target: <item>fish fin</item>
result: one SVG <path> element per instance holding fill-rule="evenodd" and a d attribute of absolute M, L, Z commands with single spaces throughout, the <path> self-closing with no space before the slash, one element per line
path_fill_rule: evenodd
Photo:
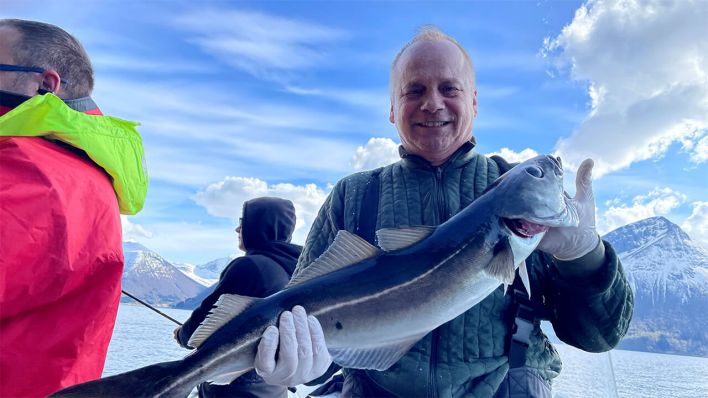
<path fill-rule="evenodd" d="M 248 369 L 226 373 L 212 378 L 209 382 L 213 384 L 224 385 L 229 384 L 242 375 L 253 369 L 251 368 Z"/>
<path fill-rule="evenodd" d="M 519 267 L 519 275 L 521 279 L 522 283 L 526 290 L 529 300 L 531 297 L 531 289 L 529 277 L 527 267 L 526 260 L 522 261 Z"/>
<path fill-rule="evenodd" d="M 513 253 L 508 236 L 505 236 L 498 241 L 493 250 L 493 258 L 487 266 L 485 270 L 487 274 L 505 284 L 512 284 L 515 276 L 515 271 Z"/>
<path fill-rule="evenodd" d="M 362 238 L 345 230 L 340 230 L 332 243 L 325 252 L 299 274 L 291 279 L 286 288 L 296 285 L 321 275 L 327 274 L 337 270 L 375 256 L 379 254 L 381 250 L 370 244 Z"/>
<path fill-rule="evenodd" d="M 84 397 L 129 397 L 142 398 L 162 396 L 171 397 L 187 397 L 195 385 L 174 376 L 184 372 L 182 359 L 176 361 L 159 363 L 112 376 L 77 384 L 53 393 L 50 397 L 55 398 Z"/>
<path fill-rule="evenodd" d="M 422 334 L 385 346 L 380 346 L 372 348 L 333 348 L 328 348 L 334 363 L 346 368 L 369 369 L 373 369 L 381 371 L 386 370 L 394 364 L 409 351 L 412 346 L 426 335 Z"/>
<path fill-rule="evenodd" d="M 378 245 L 385 251 L 392 251 L 408 247 L 428 237 L 435 231 L 436 227 L 430 226 L 414 226 L 416 227 L 396 228 L 385 228 L 381 229 L 376 232 Z"/>
<path fill-rule="evenodd" d="M 205 319 L 193 333 L 188 342 L 189 346 L 197 348 L 209 337 L 217 330 L 241 313 L 255 301 L 260 299 L 251 297 L 243 296 L 232 294 L 225 294 L 220 296 L 212 309 Z"/>

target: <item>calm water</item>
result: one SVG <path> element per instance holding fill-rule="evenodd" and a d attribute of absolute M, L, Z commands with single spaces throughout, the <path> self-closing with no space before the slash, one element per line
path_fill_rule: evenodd
<path fill-rule="evenodd" d="M 701 358 L 616 350 L 608 354 L 589 354 L 563 344 L 556 345 L 564 361 L 563 371 L 554 384 L 554 395 L 559 398 L 578 397 L 587 398 L 624 397 L 673 397 L 708 397 L 708 358 Z M 173 330 L 177 325 L 144 307 L 130 304 L 121 304 L 114 334 L 109 349 L 104 376 L 115 374 L 157 362 L 179 359 L 190 352 L 179 347 L 172 337 Z M 164 309 L 165 313 L 180 321 L 186 320 L 191 312 L 183 310 Z M 616 394 L 614 386 L 616 381 Z"/>

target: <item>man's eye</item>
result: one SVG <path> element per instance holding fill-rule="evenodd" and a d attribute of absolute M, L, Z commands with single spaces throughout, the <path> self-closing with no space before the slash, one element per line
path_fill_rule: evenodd
<path fill-rule="evenodd" d="M 420 89 L 409 89 L 404 92 L 404 96 L 417 96 L 422 94 L 424 90 Z"/>
<path fill-rule="evenodd" d="M 453 96 L 459 94 L 462 90 L 457 87 L 451 86 L 445 86 L 447 87 L 443 87 L 442 91 L 444 95 L 449 95 Z"/>

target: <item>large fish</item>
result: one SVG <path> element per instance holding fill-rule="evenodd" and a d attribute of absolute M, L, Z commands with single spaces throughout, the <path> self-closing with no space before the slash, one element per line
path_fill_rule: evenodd
<path fill-rule="evenodd" d="M 536 247 L 549 227 L 578 225 L 577 213 L 563 192 L 561 160 L 550 156 L 540 156 L 524 162 L 503 175 L 482 195 L 459 213 L 441 225 L 379 230 L 377 234 L 379 248 L 346 231 L 340 231 L 331 245 L 319 258 L 289 283 L 284 290 L 262 299 L 230 295 L 222 296 L 209 316 L 193 335 L 189 344 L 198 348 L 182 360 L 160 363 L 121 374 L 77 385 L 55 393 L 52 397 L 186 397 L 195 385 L 205 381 L 227 383 L 252 368 L 259 339 L 268 325 L 276 325 L 280 314 L 298 304 L 318 318 L 323 328 L 328 349 L 334 362 L 344 367 L 385 370 L 396 362 L 423 336 L 477 304 L 502 284 L 512 284 L 517 267 L 526 284 L 525 260 Z"/>

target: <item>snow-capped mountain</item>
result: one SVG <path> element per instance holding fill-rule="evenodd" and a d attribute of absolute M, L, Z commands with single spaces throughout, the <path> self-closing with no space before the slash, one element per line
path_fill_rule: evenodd
<path fill-rule="evenodd" d="M 186 299 L 197 295 L 205 289 L 205 287 L 188 277 L 158 254 L 135 242 L 124 242 L 123 246 L 125 259 L 125 266 L 122 281 L 124 290 L 133 295 L 149 303 L 159 305 L 173 305 Z M 132 301 L 131 299 L 124 297 L 124 301 Z"/>
<path fill-rule="evenodd" d="M 634 314 L 629 331 L 619 347 L 645 351 L 708 356 L 708 271 L 708 253 L 691 241 L 690 237 L 678 226 L 663 217 L 653 217 L 624 226 L 605 235 L 604 239 L 611 243 L 620 257 L 629 282 L 635 294 Z"/>
<path fill-rule="evenodd" d="M 212 283 L 218 281 L 222 271 L 235 256 L 225 257 L 216 259 L 208 262 L 204 264 L 195 266 L 193 272 L 196 275 L 201 278 L 212 281 Z"/>
<path fill-rule="evenodd" d="M 214 284 L 218 279 L 210 279 L 199 276 L 196 272 L 198 269 L 196 265 L 188 263 L 181 263 L 173 262 L 172 264 L 183 273 L 190 278 L 194 280 L 204 286 L 208 287 Z"/>
<path fill-rule="evenodd" d="M 216 285 L 223 269 L 228 265 L 235 256 L 225 257 L 210 261 L 205 264 L 195 266 L 188 264 L 178 267 L 183 272 L 190 277 L 198 281 L 205 281 L 207 288 L 195 296 L 174 305 L 175 308 L 186 309 L 194 309 L 199 305 L 206 296 L 208 296 Z"/>

